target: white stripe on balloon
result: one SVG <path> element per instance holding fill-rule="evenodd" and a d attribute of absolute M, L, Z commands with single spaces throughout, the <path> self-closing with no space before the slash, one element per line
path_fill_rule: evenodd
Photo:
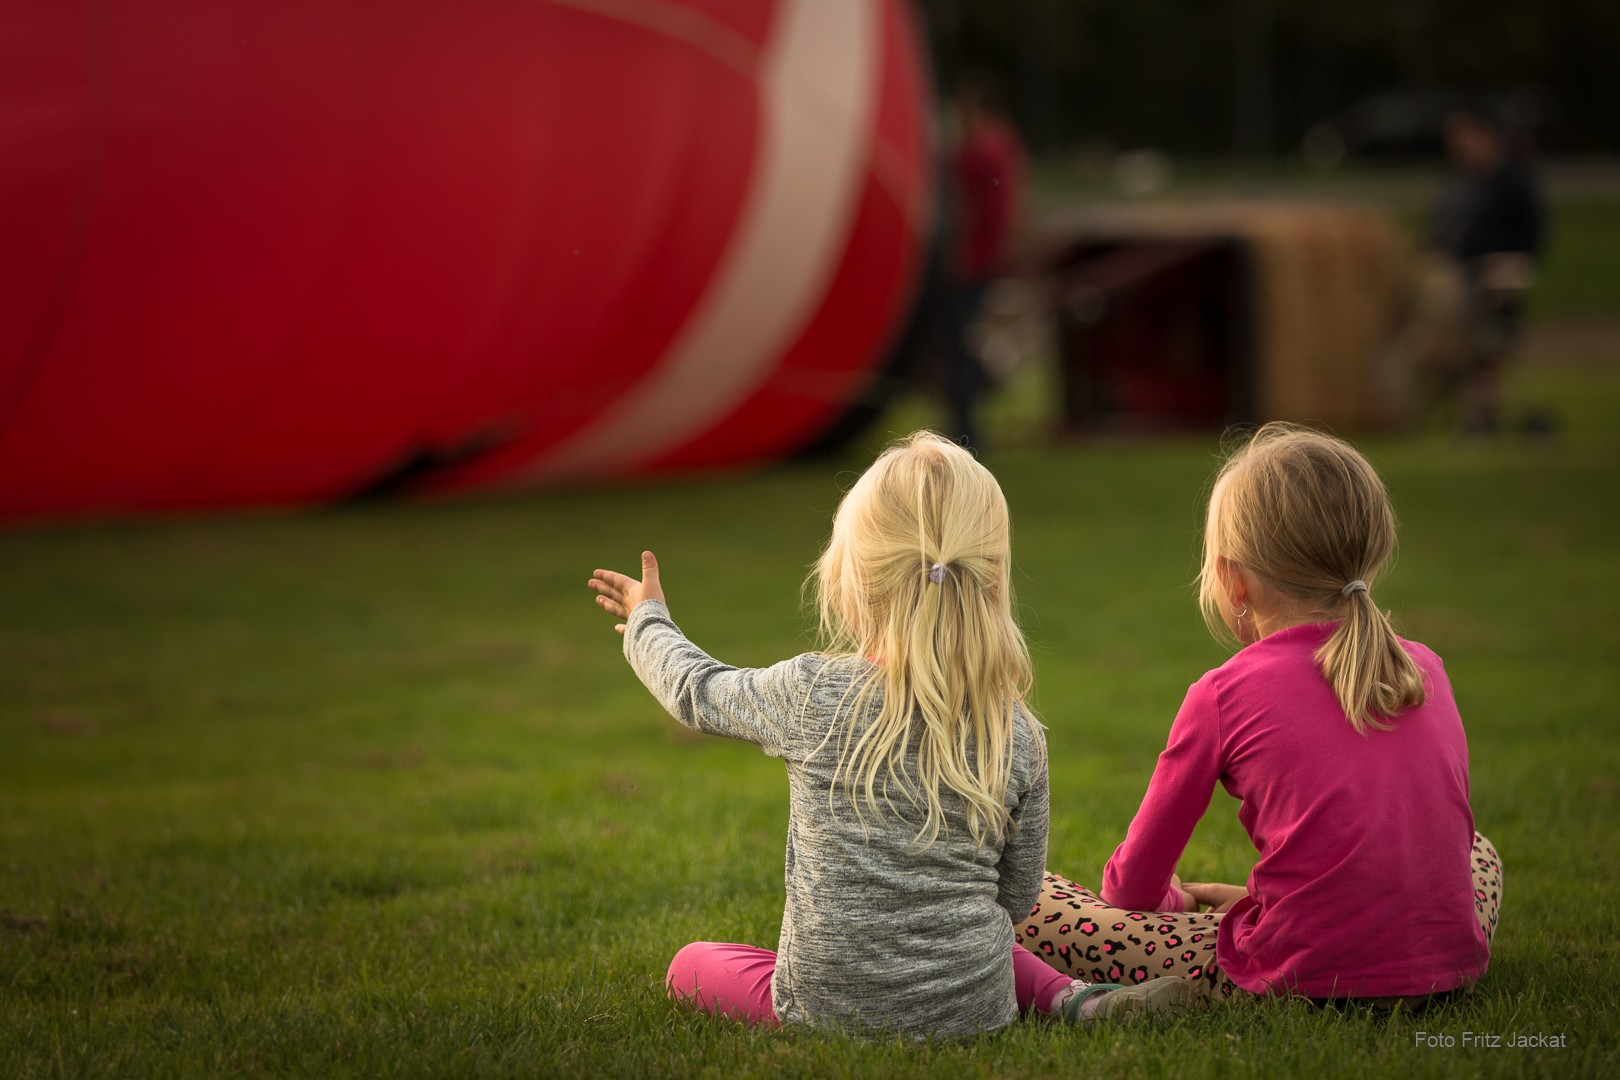
<path fill-rule="evenodd" d="M 658 365 L 591 424 L 510 477 L 517 484 L 622 471 L 678 448 L 716 424 L 769 377 L 778 359 L 796 342 L 824 299 L 847 243 L 867 161 L 877 92 L 881 29 L 878 0 L 783 0 L 775 19 L 759 85 L 761 129 L 750 188 L 729 245 L 707 289 Z"/>

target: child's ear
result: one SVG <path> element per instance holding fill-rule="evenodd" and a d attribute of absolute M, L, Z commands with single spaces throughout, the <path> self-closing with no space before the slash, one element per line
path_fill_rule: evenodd
<path fill-rule="evenodd" d="M 1222 556 L 1216 556 L 1215 563 L 1216 576 L 1230 603 L 1241 608 L 1245 608 L 1249 605 L 1250 591 L 1248 578 L 1242 566 Z"/>

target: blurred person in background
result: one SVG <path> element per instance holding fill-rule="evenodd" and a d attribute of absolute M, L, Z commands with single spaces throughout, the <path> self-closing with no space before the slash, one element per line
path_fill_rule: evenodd
<path fill-rule="evenodd" d="M 1003 112 L 994 80 L 986 73 L 970 73 L 960 83 L 951 105 L 956 135 L 948 160 L 947 336 L 945 386 L 950 410 L 951 438 L 970 449 L 979 446 L 975 404 L 988 383 L 988 375 L 970 345 L 967 332 L 977 319 L 989 283 L 1005 269 L 1012 234 L 1022 208 L 1025 177 L 1025 151 L 1021 140 Z"/>
<path fill-rule="evenodd" d="M 1430 245 L 1456 283 L 1462 324 L 1456 360 L 1448 374 L 1445 396 L 1458 396 L 1463 430 L 1485 434 L 1499 428 L 1503 368 L 1518 344 L 1523 296 L 1533 282 L 1544 233 L 1544 208 L 1524 153 L 1516 153 L 1500 120 L 1484 107 L 1466 106 L 1449 113 L 1442 136 L 1451 166 L 1434 213 Z"/>

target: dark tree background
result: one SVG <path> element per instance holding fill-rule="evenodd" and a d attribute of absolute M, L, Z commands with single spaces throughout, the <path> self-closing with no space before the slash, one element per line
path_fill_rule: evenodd
<path fill-rule="evenodd" d="M 1574 153 L 1620 150 L 1620 0 L 919 0 L 943 87 L 969 67 L 998 73 L 1014 118 L 1035 149 L 1053 150 L 1098 140 L 1118 146 L 1153 146 L 1181 153 L 1235 153 L 1260 157 L 1294 152 L 1306 129 L 1372 94 L 1394 90 L 1493 93 L 1531 87 L 1551 106 L 1540 138 L 1547 149 Z"/>

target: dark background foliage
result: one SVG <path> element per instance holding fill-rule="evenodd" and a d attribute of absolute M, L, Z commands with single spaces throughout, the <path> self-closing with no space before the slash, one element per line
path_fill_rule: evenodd
<path fill-rule="evenodd" d="M 1035 149 L 1049 151 L 1095 142 L 1121 147 L 1146 145 L 1180 153 L 1267 156 L 1296 152 L 1305 130 L 1371 95 L 1393 91 L 1531 92 L 1545 101 L 1548 120 L 1538 138 L 1549 151 L 1580 153 L 1620 150 L 1620 8 L 1618 0 L 954 0 L 919 0 L 942 84 L 948 88 L 966 69 L 987 69 L 1000 77 L 1011 113 Z"/>

